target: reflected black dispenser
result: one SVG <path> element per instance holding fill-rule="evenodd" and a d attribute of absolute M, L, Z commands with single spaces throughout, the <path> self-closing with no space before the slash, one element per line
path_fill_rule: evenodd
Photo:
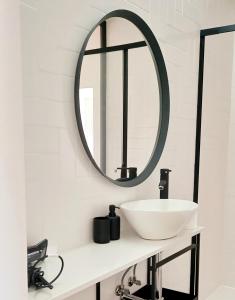
<path fill-rule="evenodd" d="M 110 240 L 116 240 L 120 239 L 120 217 L 116 215 L 115 209 L 117 208 L 119 208 L 114 205 L 109 205 L 109 213 L 108 217 L 110 221 Z"/>
<path fill-rule="evenodd" d="M 121 167 L 117 168 L 117 170 L 121 170 L 121 177 L 116 180 L 123 182 L 124 181 L 128 181 L 133 179 L 137 177 L 137 168 L 135 167 Z M 127 170 L 129 174 L 128 175 L 127 177 Z"/>

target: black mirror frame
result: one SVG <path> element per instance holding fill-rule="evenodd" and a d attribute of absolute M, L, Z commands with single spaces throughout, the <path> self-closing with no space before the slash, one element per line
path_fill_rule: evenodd
<path fill-rule="evenodd" d="M 147 179 L 153 171 L 159 161 L 165 145 L 169 125 L 170 105 L 170 101 L 168 77 L 164 60 L 160 47 L 153 33 L 150 28 L 145 22 L 144 20 L 131 11 L 119 9 L 111 12 L 104 16 L 91 30 L 83 43 L 79 56 L 76 69 L 74 90 L 75 110 L 77 125 L 84 148 L 89 158 L 99 173 L 111 182 L 122 187 L 132 187 L 141 183 Z M 145 38 L 151 52 L 158 80 L 160 104 L 159 123 L 158 131 L 153 151 L 148 163 L 143 171 L 134 179 L 126 181 L 120 181 L 114 180 L 104 174 L 97 165 L 89 149 L 84 132 L 81 118 L 79 92 L 82 62 L 88 41 L 95 29 L 103 22 L 112 17 L 118 17 L 123 18 L 131 22 L 138 28 Z"/>

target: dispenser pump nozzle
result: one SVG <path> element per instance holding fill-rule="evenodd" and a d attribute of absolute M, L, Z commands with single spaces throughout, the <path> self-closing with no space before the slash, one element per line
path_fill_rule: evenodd
<path fill-rule="evenodd" d="M 115 217 L 116 215 L 116 211 L 115 213 L 116 206 L 114 205 L 109 205 L 109 216 L 111 217 Z"/>

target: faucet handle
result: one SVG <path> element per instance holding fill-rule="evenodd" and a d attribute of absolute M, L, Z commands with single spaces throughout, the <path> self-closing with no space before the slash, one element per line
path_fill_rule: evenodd
<path fill-rule="evenodd" d="M 167 182 L 166 180 L 161 179 L 158 186 L 159 190 L 164 190 Z"/>
<path fill-rule="evenodd" d="M 171 172 L 173 171 L 167 168 L 162 168 L 164 169 L 160 169 L 160 173 L 162 174 L 166 173 L 164 174 L 167 174 Z"/>
<path fill-rule="evenodd" d="M 115 291 L 115 295 L 118 296 L 122 297 L 124 295 L 130 295 L 130 291 L 129 289 L 125 289 L 124 285 L 118 285 L 117 287 L 116 285 Z"/>
<path fill-rule="evenodd" d="M 131 277 L 133 276 L 129 277 L 128 282 L 128 286 L 130 287 L 134 285 L 135 283 L 135 285 L 140 286 L 141 285 L 141 281 L 136 278 L 136 276 Z"/>

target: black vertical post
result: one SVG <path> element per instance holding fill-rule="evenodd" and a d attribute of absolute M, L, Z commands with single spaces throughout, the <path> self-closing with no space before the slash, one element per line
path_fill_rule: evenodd
<path fill-rule="evenodd" d="M 201 131 L 202 111 L 203 89 L 204 67 L 205 45 L 205 36 L 201 36 L 200 39 L 200 43 L 199 64 L 198 85 L 198 97 L 197 112 L 196 131 L 196 135 L 195 156 L 194 177 L 194 188 L 193 201 L 197 203 L 198 203 L 198 196 L 199 182 L 200 160 L 200 153 L 201 135 Z"/>
<path fill-rule="evenodd" d="M 151 280 L 150 282 L 151 276 L 151 260 L 149 257 L 147 260 L 147 285 L 150 286 Z"/>
<path fill-rule="evenodd" d="M 100 282 L 99 282 L 97 283 L 96 284 L 96 300 L 100 300 L 101 299 L 100 294 Z"/>
<path fill-rule="evenodd" d="M 196 248 L 194 249 L 192 249 L 191 254 L 191 261 L 190 278 L 190 295 L 194 297 L 195 295 L 195 288 L 196 272 Z M 196 244 L 196 238 L 195 235 L 192 239 L 192 244 Z"/>
<path fill-rule="evenodd" d="M 153 255 L 151 261 L 152 261 L 151 274 L 152 272 L 151 281 L 151 300 L 156 300 L 156 255 Z"/>
<path fill-rule="evenodd" d="M 198 297 L 199 291 L 199 270 L 200 254 L 200 235 L 199 233 L 196 237 L 197 242 L 195 243 L 197 243 L 196 254 L 196 262 L 195 279 L 195 296 Z"/>
<path fill-rule="evenodd" d="M 200 162 L 200 157 L 201 135 L 202 112 L 203 90 L 204 68 L 205 46 L 205 36 L 201 34 L 200 39 L 199 65 L 198 82 L 198 99 L 197 110 L 196 133 L 195 155 L 194 178 L 194 183 L 193 202 L 198 203 L 199 182 Z M 190 285 L 190 295 L 194 296 L 198 296 L 199 282 L 199 263 L 200 241 L 200 235 L 192 237 L 192 243 L 197 244 L 197 248 L 191 252 L 191 264 Z"/>
<path fill-rule="evenodd" d="M 106 93 L 107 77 L 106 79 L 107 73 L 107 55 L 105 52 L 100 54 L 100 168 L 105 175 L 106 171 L 106 105 Z M 100 24 L 100 39 L 101 47 L 107 47 L 107 26 L 105 21 Z"/>
<path fill-rule="evenodd" d="M 122 163 L 121 178 L 127 178 L 127 152 L 128 140 L 127 142 L 128 136 L 128 50 L 126 49 L 124 50 L 123 51 L 123 127 L 122 146 Z"/>
<path fill-rule="evenodd" d="M 192 238 L 192 243 L 197 245 L 197 247 L 192 250 L 191 255 L 191 265 L 190 284 L 190 295 L 194 297 L 198 297 L 199 287 L 199 270 L 200 252 L 200 233 Z"/>

